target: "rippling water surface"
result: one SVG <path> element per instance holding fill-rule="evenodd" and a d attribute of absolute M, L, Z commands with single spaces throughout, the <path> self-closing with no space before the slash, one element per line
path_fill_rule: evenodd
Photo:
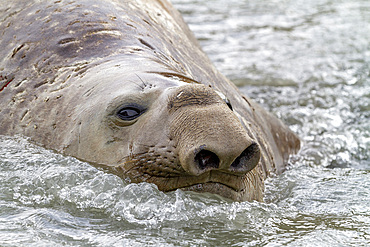
<path fill-rule="evenodd" d="M 179 9 L 211 59 L 221 71 L 240 87 L 241 91 L 261 104 L 280 118 L 299 134 L 304 143 L 302 151 L 291 159 L 291 167 L 283 174 L 267 180 L 265 203 L 250 202 L 238 203 L 228 201 L 213 195 L 178 191 L 164 194 L 151 184 L 127 184 L 116 176 L 105 173 L 75 159 L 57 154 L 34 145 L 22 138 L 0 137 L 0 246 L 238 246 L 370 246 L 370 165 L 369 157 L 370 135 L 370 2 L 366 0 L 313 0 L 309 1 L 265 0 L 231 0 L 225 1 L 175 0 L 174 4 Z"/>

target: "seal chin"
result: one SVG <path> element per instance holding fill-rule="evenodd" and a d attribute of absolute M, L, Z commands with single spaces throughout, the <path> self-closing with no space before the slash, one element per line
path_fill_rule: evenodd
<path fill-rule="evenodd" d="M 250 198 L 250 189 L 248 186 L 247 181 L 252 180 L 247 176 L 251 174 L 244 176 L 240 176 L 229 174 L 223 172 L 217 171 L 210 171 L 198 176 L 180 176 L 172 178 L 162 178 L 156 177 L 154 180 L 153 176 L 151 181 L 157 184 L 159 189 L 163 191 L 173 191 L 179 189 L 186 191 L 192 191 L 202 193 L 208 193 L 217 194 L 223 197 L 236 201 L 244 201 L 258 198 Z"/>
<path fill-rule="evenodd" d="M 225 184 L 214 182 L 206 182 L 208 183 L 203 183 L 195 184 L 190 186 L 179 188 L 180 189 L 184 191 L 191 191 L 203 193 L 208 192 L 208 193 L 217 194 L 223 197 L 228 198 L 235 201 L 245 201 L 246 197 L 245 188 L 239 190 L 235 190 L 235 189 Z"/>

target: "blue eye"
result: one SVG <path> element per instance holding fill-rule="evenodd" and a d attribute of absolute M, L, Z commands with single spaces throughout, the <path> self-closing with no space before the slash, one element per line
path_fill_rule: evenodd
<path fill-rule="evenodd" d="M 139 117 L 139 116 L 145 111 L 137 107 L 129 106 L 127 107 L 122 108 L 117 112 L 117 116 L 122 120 L 126 121 L 130 121 L 135 119 Z"/>

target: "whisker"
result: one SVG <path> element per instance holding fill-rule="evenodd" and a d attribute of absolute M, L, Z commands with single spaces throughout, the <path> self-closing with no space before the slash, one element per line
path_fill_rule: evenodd
<path fill-rule="evenodd" d="M 135 74 L 139 79 L 142 83 L 141 89 L 143 90 L 149 86 L 151 86 L 151 84 L 144 81 L 139 75 L 135 73 Z"/>

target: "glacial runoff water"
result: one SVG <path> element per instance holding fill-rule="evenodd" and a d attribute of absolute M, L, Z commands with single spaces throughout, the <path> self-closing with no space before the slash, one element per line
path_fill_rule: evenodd
<path fill-rule="evenodd" d="M 265 202 L 231 202 L 213 195 L 178 191 L 164 194 L 151 184 L 127 184 L 116 176 L 107 174 L 73 158 L 62 156 L 34 145 L 22 138 L 0 137 L 0 246 L 370 246 L 370 163 L 369 159 L 370 127 L 370 2 L 366 0 L 312 0 L 308 1 L 268 0 L 175 0 L 174 5 L 180 10 L 206 52 L 221 71 L 240 87 L 241 91 L 274 113 L 300 135 L 304 144 L 300 153 L 290 159 L 291 166 L 284 174 L 270 178 L 266 184 Z"/>

